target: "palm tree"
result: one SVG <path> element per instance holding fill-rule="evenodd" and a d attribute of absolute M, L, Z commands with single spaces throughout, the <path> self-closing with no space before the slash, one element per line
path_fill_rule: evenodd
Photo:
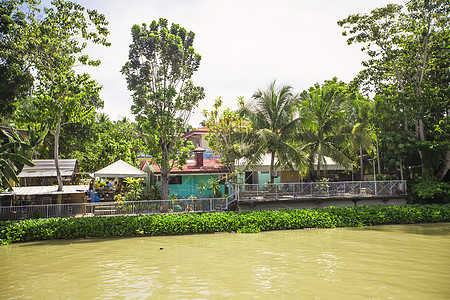
<path fill-rule="evenodd" d="M 336 78 L 320 87 L 319 84 L 301 94 L 298 110 L 307 115 L 311 123 L 304 127 L 300 134 L 300 136 L 304 141 L 309 152 L 309 158 L 311 166 L 317 160 L 316 173 L 316 177 L 320 176 L 321 165 L 325 162 L 325 156 L 331 157 L 335 162 L 339 163 L 345 167 L 349 167 L 351 163 L 350 159 L 341 151 L 340 146 L 348 137 L 349 133 L 345 130 L 343 96 L 339 88 L 341 84 L 336 82 Z"/>
<path fill-rule="evenodd" d="M 202 180 L 196 185 L 196 187 L 199 193 L 200 198 L 203 198 L 204 196 L 204 192 L 208 190 L 208 188 L 207 183 Z"/>
<path fill-rule="evenodd" d="M 364 179 L 364 167 L 363 150 L 370 152 L 373 147 L 373 137 L 372 135 L 373 131 L 371 127 L 370 117 L 371 107 L 369 102 L 365 99 L 360 97 L 356 97 L 349 102 L 350 108 L 349 110 L 351 117 L 353 125 L 351 133 L 352 139 L 351 139 L 355 147 L 359 149 L 361 181 L 365 180 Z"/>
<path fill-rule="evenodd" d="M 270 183 L 274 182 L 276 168 L 280 166 L 287 167 L 293 170 L 295 165 L 301 166 L 305 163 L 302 154 L 293 141 L 293 136 L 303 118 L 296 113 L 295 104 L 297 100 L 297 96 L 292 93 L 292 87 L 284 85 L 280 87 L 276 87 L 276 81 L 273 81 L 266 90 L 259 90 L 252 95 L 253 101 L 247 104 L 241 104 L 241 113 L 251 121 L 253 132 L 251 139 L 255 146 L 254 155 L 252 159 L 252 163 L 258 163 L 267 152 L 271 154 L 270 177 Z"/>

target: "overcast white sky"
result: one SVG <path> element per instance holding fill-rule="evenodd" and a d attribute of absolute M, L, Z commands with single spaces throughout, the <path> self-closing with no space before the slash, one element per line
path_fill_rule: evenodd
<path fill-rule="evenodd" d="M 201 111 L 212 107 L 214 101 L 219 95 L 223 98 L 225 106 L 236 108 L 237 98 L 242 95 L 248 101 L 256 90 L 266 88 L 270 82 L 276 79 L 279 84 L 291 85 L 296 92 L 300 92 L 315 84 L 336 76 L 347 83 L 362 69 L 361 62 L 366 57 L 357 45 L 348 46 L 337 21 L 356 13 L 369 13 L 372 9 L 392 3 L 405 4 L 403 0 L 318 0 L 314 1 L 296 0 L 161 0 L 73 0 L 87 8 L 95 9 L 104 14 L 109 22 L 111 48 L 97 46 L 92 52 L 92 58 L 99 58 L 102 62 L 101 66 L 88 70 L 103 87 L 101 94 L 105 104 L 103 111 L 115 120 L 125 116 L 133 119 L 130 109 L 132 102 L 131 94 L 127 89 L 125 77 L 119 72 L 128 58 L 128 51 L 131 40 L 131 28 L 133 24 L 149 23 L 162 17 L 168 19 L 169 23 L 178 23 L 187 30 L 195 32 L 194 48 L 202 57 L 200 67 L 193 78 L 195 84 L 204 87 L 206 95 L 192 116 L 190 124 L 196 127 L 203 119 Z"/>

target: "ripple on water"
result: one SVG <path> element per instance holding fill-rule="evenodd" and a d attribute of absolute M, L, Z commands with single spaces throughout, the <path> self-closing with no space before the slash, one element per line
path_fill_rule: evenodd
<path fill-rule="evenodd" d="M 57 241 L 17 244 L 0 248 L 0 299 L 27 298 L 118 298 L 143 299 L 151 297 L 194 298 L 204 299 L 221 297 L 250 298 L 255 297 L 266 298 L 281 297 L 290 298 L 347 299 L 378 298 L 449 299 L 450 290 L 448 286 L 450 265 L 450 224 L 416 224 L 334 229 L 281 231 L 245 234 L 201 235 L 67 241 Z"/>

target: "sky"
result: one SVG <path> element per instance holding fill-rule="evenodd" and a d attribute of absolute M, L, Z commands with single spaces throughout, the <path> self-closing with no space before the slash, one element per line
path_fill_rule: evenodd
<path fill-rule="evenodd" d="M 200 103 L 190 118 L 190 124 L 196 128 L 203 119 L 202 109 L 211 109 L 215 99 L 221 96 L 226 107 L 237 108 L 237 98 L 243 96 L 246 101 L 250 101 L 253 93 L 259 89 L 265 89 L 275 79 L 279 85 L 289 85 L 293 87 L 294 92 L 300 92 L 314 85 L 335 77 L 345 82 L 351 81 L 362 69 L 361 62 L 367 58 L 360 45 L 348 45 L 337 22 L 351 14 L 368 13 L 375 8 L 385 6 L 390 3 L 404 4 L 406 1 L 394 0 L 317 0 L 313 1 L 299 0 L 162 0 L 72 0 L 87 8 L 96 10 L 105 15 L 109 25 L 111 47 L 96 46 L 87 48 L 91 57 L 103 61 L 99 67 L 89 68 L 88 72 L 104 87 L 100 95 L 104 101 L 104 111 L 113 121 L 125 117 L 134 119 L 130 109 L 133 103 L 131 93 L 127 88 L 125 76 L 119 72 L 128 58 L 129 45 L 131 44 L 131 27 L 135 24 L 149 23 L 162 17 L 195 33 L 194 50 L 202 56 L 199 70 L 193 75 L 194 84 L 204 87 L 206 96 Z"/>

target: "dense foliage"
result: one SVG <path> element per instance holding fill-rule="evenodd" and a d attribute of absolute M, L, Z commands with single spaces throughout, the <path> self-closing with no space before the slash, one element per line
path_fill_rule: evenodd
<path fill-rule="evenodd" d="M 364 68 L 353 82 L 362 88 L 375 91 L 374 125 L 379 131 L 383 147 L 387 155 L 383 160 L 390 163 L 384 166 L 392 171 L 399 167 L 410 175 L 417 173 L 440 180 L 444 178 L 450 166 L 449 132 L 443 135 L 437 134 L 436 128 L 448 127 L 449 93 L 449 43 L 450 5 L 447 0 L 410 0 L 404 6 L 393 4 L 374 9 L 370 14 L 354 14 L 337 23 L 344 28 L 343 35 L 348 37 L 348 44 L 362 44 L 362 49 L 370 58 L 362 64 Z M 396 148 L 401 151 L 389 153 L 388 149 Z M 403 149 L 408 153 L 402 155 Z"/>
<path fill-rule="evenodd" d="M 129 53 L 129 59 L 123 67 L 122 72 L 126 77 L 128 88 L 132 93 L 133 100 L 132 113 L 136 115 L 136 120 L 145 132 L 152 161 L 160 167 L 161 173 L 161 195 L 164 200 L 168 199 L 169 193 L 169 175 L 172 168 L 185 165 L 188 153 L 194 149 L 186 147 L 186 141 L 181 138 L 187 126 L 192 110 L 198 105 L 198 101 L 205 97 L 203 87 L 193 85 L 191 78 L 200 65 L 201 57 L 193 48 L 195 34 L 176 24 L 169 25 L 166 19 L 161 18 L 157 21 L 152 21 L 150 25 L 134 25 L 131 30 L 132 40 Z"/>
<path fill-rule="evenodd" d="M 2 133 L 8 137 L 9 142 L 2 145 L 0 145 L 0 194 L 3 190 L 11 187 L 10 180 L 18 184 L 19 180 L 17 176 L 22 169 L 25 164 L 31 166 L 35 165 L 25 157 L 24 153 L 28 150 L 29 146 L 28 144 L 24 143 L 23 138 L 14 130 L 9 132 L 0 128 L 0 133 Z"/>
<path fill-rule="evenodd" d="M 258 162 L 263 160 L 266 153 L 270 153 L 271 162 L 270 165 L 270 183 L 274 182 L 276 167 L 283 167 L 291 170 L 305 163 L 302 153 L 295 143 L 295 138 L 294 133 L 302 123 L 304 117 L 295 110 L 295 106 L 299 96 L 294 94 L 292 87 L 286 85 L 276 86 L 276 81 L 273 81 L 266 90 L 260 89 L 253 94 L 251 103 L 241 103 L 240 113 L 250 121 L 253 129 L 250 133 L 250 142 L 254 145 L 255 150 L 251 159 L 253 163 Z"/>
<path fill-rule="evenodd" d="M 2 244 L 39 240 L 85 238 L 96 237 L 141 236 L 211 233 L 216 232 L 258 232 L 262 231 L 313 228 L 351 227 L 384 224 L 401 224 L 439 222 L 450 222 L 450 205 L 408 205 L 406 206 L 367 206 L 345 207 L 331 207 L 323 209 L 301 210 L 285 210 L 241 212 L 196 213 L 186 214 L 165 214 L 133 216 L 74 218 L 41 219 L 18 221 L 6 221 L 0 222 L 0 239 Z"/>
<path fill-rule="evenodd" d="M 450 182 L 441 182 L 435 181 L 429 178 L 418 177 L 410 182 L 410 192 L 411 198 L 414 203 L 424 203 L 422 204 L 431 203 L 450 203 Z"/>
<path fill-rule="evenodd" d="M 58 190 L 62 190 L 63 186 L 59 164 L 59 142 L 61 127 L 69 123 L 89 121 L 89 116 L 98 106 L 99 93 L 101 86 L 87 73 L 77 73 L 74 68 L 78 65 L 93 66 L 99 65 L 100 61 L 90 59 L 85 50 L 88 44 L 110 45 L 105 38 L 109 33 L 106 27 L 108 23 L 105 16 L 94 10 L 86 9 L 82 6 L 73 2 L 62 0 L 53 0 L 50 5 L 44 8 L 40 7 L 40 1 L 29 0 L 27 1 L 6 1 L 7 5 L 2 4 L 2 27 L 8 28 L 2 31 L 2 41 L 12 41 L 9 47 L 0 46 L 7 49 L 10 55 L 0 60 L 8 62 L 8 57 L 19 57 L 21 64 L 27 65 L 26 73 L 32 74 L 33 85 L 31 102 L 34 109 L 30 113 L 28 122 L 32 124 L 45 124 L 54 137 L 54 157 L 58 183 Z M 15 97 L 19 96 L 22 88 L 18 88 Z M 10 67 L 14 64 L 6 63 L 9 69 L 18 70 Z M 1 86 L 5 83 L 2 78 Z"/>
<path fill-rule="evenodd" d="M 145 139 L 142 138 L 141 129 L 138 124 L 125 118 L 117 121 L 112 121 L 104 114 L 95 113 L 90 117 L 93 121 L 68 124 L 62 128 L 60 146 L 61 149 L 60 158 L 77 159 L 82 172 L 94 172 L 103 168 L 120 159 L 128 163 L 137 167 L 139 166 L 137 159 L 137 155 L 146 153 L 146 146 Z M 39 158 L 44 159 L 52 156 L 52 152 L 54 140 L 48 135 L 38 150 L 35 158 Z"/>

